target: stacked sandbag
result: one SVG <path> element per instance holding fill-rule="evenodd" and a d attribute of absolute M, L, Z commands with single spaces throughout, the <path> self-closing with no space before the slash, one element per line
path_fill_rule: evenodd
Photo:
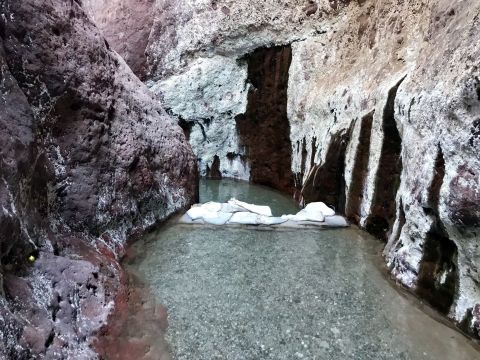
<path fill-rule="evenodd" d="M 283 215 L 279 217 L 272 216 L 272 212 L 269 206 L 250 204 L 233 198 L 226 203 L 210 202 L 203 204 L 196 204 L 181 218 L 180 222 L 185 223 L 192 223 L 216 225 L 265 225 L 269 226 L 282 225 L 282 227 L 296 227 L 304 225 L 308 225 L 334 227 L 345 227 L 349 225 L 342 216 L 335 215 L 335 211 L 321 202 L 310 203 L 296 214 Z"/>

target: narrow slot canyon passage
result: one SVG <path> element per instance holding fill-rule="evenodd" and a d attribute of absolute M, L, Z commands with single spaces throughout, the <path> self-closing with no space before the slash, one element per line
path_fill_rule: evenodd
<path fill-rule="evenodd" d="M 173 220 L 132 246 L 135 258 L 128 259 L 127 269 L 150 288 L 158 302 L 164 305 L 168 316 L 166 339 L 173 359 L 456 359 L 475 359 L 478 353 L 461 334 L 438 322 L 422 311 L 412 298 L 402 293 L 387 280 L 379 254 L 383 245 L 371 236 L 354 228 L 331 230 L 261 230 L 246 227 L 234 228 L 182 225 Z M 200 201 L 224 201 L 232 196 L 258 203 L 269 201 L 274 214 L 289 213 L 299 208 L 289 197 L 268 188 L 231 180 L 201 180 Z"/>
<path fill-rule="evenodd" d="M 0 0 L 0 325 L 0 360 L 480 360 L 480 40 L 480 1 L 268 0 Z"/>

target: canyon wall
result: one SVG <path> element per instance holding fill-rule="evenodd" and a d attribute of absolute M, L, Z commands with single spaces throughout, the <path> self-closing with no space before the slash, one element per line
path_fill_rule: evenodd
<path fill-rule="evenodd" d="M 94 359 L 98 357 L 91 343 L 108 323 L 108 317 L 125 296 L 125 276 L 118 262 L 123 254 L 127 239 L 140 235 L 152 226 L 195 201 L 197 197 L 197 171 L 195 158 L 181 128 L 167 114 L 141 81 L 136 77 L 118 54 L 114 52 L 82 8 L 81 1 L 35 0 L 16 1 L 0 0 L 0 202 L 2 210 L 0 214 L 0 359 Z"/>
<path fill-rule="evenodd" d="M 184 128 L 198 157 L 202 176 L 247 178 L 291 192 L 302 202 L 321 200 L 348 216 L 350 220 L 386 242 L 384 254 L 388 267 L 396 280 L 425 299 L 467 331 L 478 338 L 480 329 L 480 158 L 479 3 L 460 1 L 345 0 L 187 1 L 158 0 L 152 10 L 155 14 L 146 49 L 148 68 L 147 84 Z M 288 74 L 282 70 L 282 57 L 273 58 L 268 53 L 282 47 L 290 52 Z M 285 109 L 282 102 L 283 93 L 271 89 L 284 82 L 289 83 Z M 257 178 L 256 174 L 268 175 L 270 182 Z M 254 76 L 261 73 L 261 83 Z"/>

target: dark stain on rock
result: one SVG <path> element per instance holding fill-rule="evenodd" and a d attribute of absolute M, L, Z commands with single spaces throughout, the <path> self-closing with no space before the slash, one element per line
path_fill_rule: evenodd
<path fill-rule="evenodd" d="M 415 290 L 419 295 L 444 314 L 448 314 L 450 308 L 453 303 L 457 289 L 458 279 L 458 272 L 456 263 L 457 259 L 457 246 L 449 237 L 441 220 L 439 214 L 439 206 L 440 192 L 445 174 L 445 162 L 441 148 L 439 148 L 435 165 L 433 179 L 430 186 L 428 201 L 428 207 L 432 209 L 434 221 L 431 228 L 426 237 L 423 248 L 423 256 L 420 263 L 418 278 Z"/>
<path fill-rule="evenodd" d="M 473 123 L 470 132 L 471 132 L 471 136 L 469 140 L 469 145 L 476 148 L 480 148 L 480 118 L 478 119 L 476 119 Z"/>
<path fill-rule="evenodd" d="M 363 196 L 364 191 L 365 181 L 368 174 L 368 167 L 370 156 L 370 146 L 374 110 L 362 118 L 358 144 L 354 162 L 354 166 L 352 172 L 352 177 L 346 211 L 346 215 L 349 219 L 351 221 L 357 224 L 359 223 L 361 216 L 361 206 L 364 195 Z"/>
<path fill-rule="evenodd" d="M 454 227 L 464 236 L 475 237 L 479 235 L 480 221 L 480 192 L 477 190 L 480 188 L 479 177 L 480 179 L 479 169 L 473 168 L 466 164 L 462 164 L 457 168 L 455 177 L 450 181 L 446 203 L 449 219 Z"/>
<path fill-rule="evenodd" d="M 306 14 L 308 16 L 314 15 L 317 12 L 318 8 L 318 4 L 313 0 L 309 0 L 308 5 L 306 5 L 303 9 L 303 10 Z"/>
<path fill-rule="evenodd" d="M 211 167 L 207 165 L 206 172 L 206 178 L 208 179 L 221 180 L 222 178 L 221 172 L 220 169 L 220 159 L 217 154 L 216 156 L 215 154 Z"/>
<path fill-rule="evenodd" d="M 312 169 L 315 164 L 315 157 L 318 150 L 317 142 L 317 138 L 316 137 L 312 137 L 312 139 L 311 143 L 312 149 L 310 162 L 310 166 Z"/>
<path fill-rule="evenodd" d="M 345 165 L 345 156 L 347 147 L 351 136 L 352 127 L 341 131 L 332 136 L 332 139 L 328 148 L 324 163 L 313 167 L 302 189 L 302 197 L 304 203 L 320 201 L 335 209 L 337 213 L 345 213 L 345 181 L 344 177 Z"/>
<path fill-rule="evenodd" d="M 395 204 L 396 196 L 400 183 L 400 178 L 402 170 L 401 150 L 402 146 L 402 140 L 399 133 L 394 115 L 394 107 L 396 95 L 399 87 L 405 78 L 404 76 L 389 92 L 386 105 L 383 114 L 383 130 L 384 138 L 382 146 L 378 169 L 376 177 L 374 195 L 370 214 L 366 222 L 366 230 L 381 239 L 386 241 L 395 219 Z"/>
<path fill-rule="evenodd" d="M 247 156 L 250 162 L 251 170 L 250 180 L 254 183 L 270 186 L 279 190 L 292 194 L 294 189 L 293 175 L 290 167 L 291 159 L 290 125 L 287 116 L 287 97 L 288 75 L 292 57 L 291 46 L 279 46 L 268 48 L 260 48 L 245 57 L 248 64 L 248 81 L 251 85 L 248 97 L 248 105 L 245 113 L 236 117 L 236 123 L 241 143 L 245 146 Z"/>
<path fill-rule="evenodd" d="M 195 123 L 191 121 L 187 121 L 187 120 L 181 117 L 178 117 L 178 123 L 179 125 L 182 129 L 184 133 L 187 140 L 190 140 L 191 131 Z"/>
<path fill-rule="evenodd" d="M 221 10 L 223 14 L 228 16 L 229 14 L 230 16 L 230 9 L 228 7 L 224 6 L 221 9 Z"/>
<path fill-rule="evenodd" d="M 301 151 L 301 157 L 300 172 L 296 173 L 295 172 L 294 179 L 295 193 L 295 197 L 296 199 L 300 197 L 301 196 L 296 194 L 301 191 L 302 183 L 305 173 L 306 168 L 306 164 L 308 153 L 306 145 L 306 141 L 305 137 L 303 137 L 302 142 L 297 141 L 297 152 Z"/>
<path fill-rule="evenodd" d="M 460 329 L 462 329 L 466 333 L 471 336 L 476 338 L 480 338 L 480 321 L 477 319 L 480 319 L 480 304 L 477 304 L 473 307 L 468 309 L 463 319 L 459 324 Z M 473 322 L 473 327 L 472 325 Z"/>
<path fill-rule="evenodd" d="M 398 212 L 399 212 L 399 220 L 398 218 L 399 223 L 397 231 L 395 235 L 395 239 L 394 242 L 396 245 L 397 250 L 402 244 L 399 240 L 402 232 L 403 227 L 405 226 L 406 222 L 405 212 L 402 200 L 400 200 Z"/>

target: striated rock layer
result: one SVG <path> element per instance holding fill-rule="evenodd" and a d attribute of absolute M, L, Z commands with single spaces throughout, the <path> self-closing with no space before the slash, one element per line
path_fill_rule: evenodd
<path fill-rule="evenodd" d="M 266 0 L 261 2 L 244 0 L 180 1 L 158 0 L 146 51 L 150 75 L 147 82 L 162 98 L 166 107 L 185 124 L 202 168 L 216 168 L 222 175 L 255 179 L 256 172 L 276 177 L 276 155 L 269 149 L 270 139 L 251 141 L 264 135 L 262 128 L 276 110 L 272 102 L 263 101 L 249 75 L 248 55 L 273 46 L 288 46 L 292 50 L 288 77 L 287 108 L 289 139 L 284 139 L 285 123 L 268 125 L 278 151 L 290 146 L 291 152 L 282 156 L 292 169 L 270 183 L 276 186 L 293 174 L 299 200 L 305 202 L 320 200 L 344 212 L 353 221 L 387 242 L 384 254 L 393 276 L 402 284 L 419 294 L 473 335 L 479 336 L 480 326 L 480 88 L 479 71 L 480 4 L 462 1 L 433 0 L 403 1 Z M 240 157 L 248 171 L 238 172 L 223 165 Z M 235 126 L 232 119 L 246 116 L 263 125 Z M 283 81 L 283 77 L 265 73 L 266 80 Z"/>
<path fill-rule="evenodd" d="M 195 201 L 197 196 L 196 165 L 195 159 L 180 127 L 174 123 L 150 93 L 109 45 L 85 13 L 80 1 L 40 0 L 11 1 L 1 0 L 0 6 L 0 200 L 0 359 L 94 359 L 98 356 L 91 346 L 92 339 L 107 323 L 108 317 L 122 300 L 125 278 L 118 262 L 123 253 L 127 238 L 140 234 L 153 225 Z"/>

